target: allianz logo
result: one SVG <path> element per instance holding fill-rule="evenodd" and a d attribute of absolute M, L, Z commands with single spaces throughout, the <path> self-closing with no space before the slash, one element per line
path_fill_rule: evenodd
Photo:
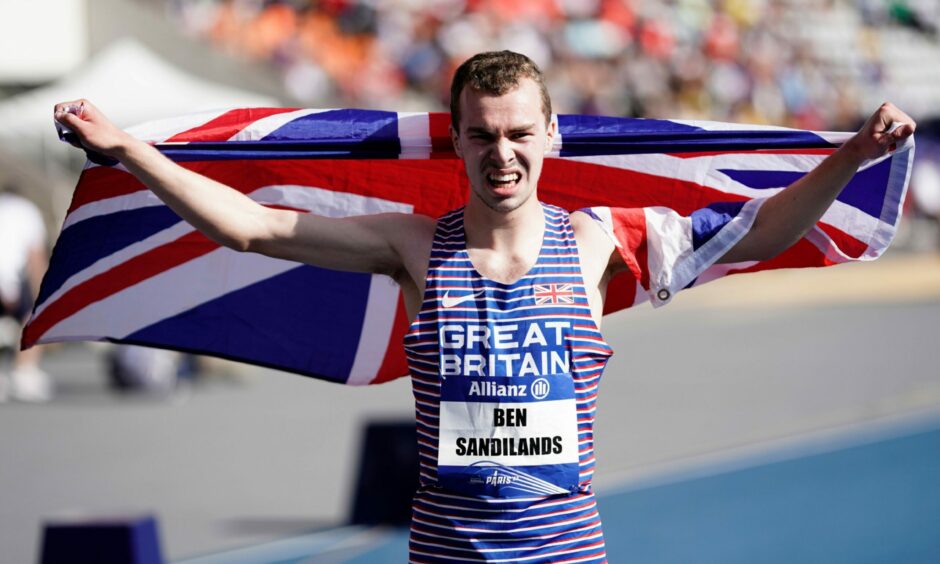
<path fill-rule="evenodd" d="M 545 398 L 549 395 L 550 391 L 550 385 L 547 379 L 543 378 L 539 378 L 533 382 L 531 386 L 531 393 L 534 398 L 540 400 Z"/>
<path fill-rule="evenodd" d="M 545 399 L 550 393 L 550 382 L 545 378 L 538 378 L 529 386 L 525 384 L 499 384 L 492 382 L 482 381 L 475 381 L 471 382 L 467 395 L 472 397 L 476 396 L 483 397 L 526 397 L 527 386 L 533 399 L 540 400 Z"/>

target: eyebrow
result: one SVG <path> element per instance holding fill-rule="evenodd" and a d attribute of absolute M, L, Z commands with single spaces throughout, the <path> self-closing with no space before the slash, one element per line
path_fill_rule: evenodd
<path fill-rule="evenodd" d="M 536 127 L 536 123 L 532 123 L 512 128 L 509 131 L 509 133 L 517 133 L 530 130 Z M 491 134 L 490 130 L 486 128 L 477 126 L 470 126 L 466 129 L 468 133 L 480 133 Z"/>

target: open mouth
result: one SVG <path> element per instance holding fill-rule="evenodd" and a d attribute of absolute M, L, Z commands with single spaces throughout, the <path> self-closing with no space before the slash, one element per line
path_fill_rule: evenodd
<path fill-rule="evenodd" d="M 521 179 L 521 174 L 517 172 L 513 172 L 511 173 L 492 173 L 487 175 L 486 178 L 489 184 L 496 189 L 509 189 L 515 187 Z"/>

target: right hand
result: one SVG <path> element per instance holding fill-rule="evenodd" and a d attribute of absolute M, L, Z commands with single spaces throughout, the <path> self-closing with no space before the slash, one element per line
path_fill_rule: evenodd
<path fill-rule="evenodd" d="M 54 119 L 72 130 L 78 137 L 83 147 L 89 150 L 119 159 L 120 154 L 134 139 L 124 131 L 116 127 L 104 114 L 88 101 L 84 99 L 59 103 L 54 106 Z M 76 115 L 65 110 L 70 106 L 77 106 L 81 109 Z"/>

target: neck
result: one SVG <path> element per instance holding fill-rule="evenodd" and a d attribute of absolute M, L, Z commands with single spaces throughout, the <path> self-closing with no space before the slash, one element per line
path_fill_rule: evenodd
<path fill-rule="evenodd" d="M 490 249 L 510 252 L 536 239 L 540 244 L 544 226 L 544 212 L 535 194 L 518 208 L 509 212 L 500 212 L 492 209 L 472 195 L 464 210 L 464 227 L 468 248 Z"/>

